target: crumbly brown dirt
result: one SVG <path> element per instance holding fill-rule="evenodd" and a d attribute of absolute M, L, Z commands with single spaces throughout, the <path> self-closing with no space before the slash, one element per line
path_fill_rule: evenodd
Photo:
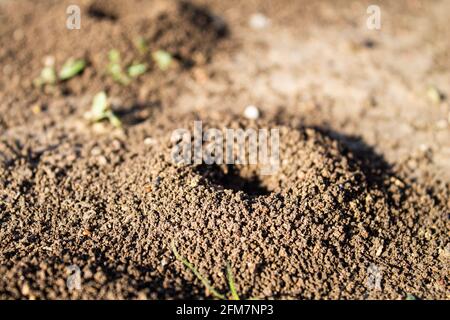
<path fill-rule="evenodd" d="M 377 79 L 388 78 L 396 93 L 360 80 L 357 70 L 344 63 L 348 78 L 336 77 L 327 36 L 333 38 L 332 27 L 349 30 L 358 10 L 321 1 L 314 5 L 288 1 L 266 2 L 214 1 L 194 4 L 138 0 L 134 1 L 79 1 L 83 9 L 82 28 L 78 34 L 63 28 L 66 2 L 43 1 L 38 5 L 23 1 L 0 3 L 0 59 L 2 63 L 0 122 L 0 298 L 168 299 L 173 298 L 210 298 L 199 280 L 174 257 L 171 243 L 221 292 L 227 292 L 226 263 L 231 265 L 238 292 L 243 298 L 344 299 L 404 299 L 408 293 L 423 299 L 448 299 L 450 181 L 443 173 L 448 128 L 432 126 L 438 117 L 450 110 L 446 100 L 422 117 L 426 125 L 416 127 L 402 117 L 397 98 L 410 99 L 420 77 L 403 79 L 401 64 L 394 73 L 387 62 L 378 73 L 367 59 L 367 46 L 356 46 L 348 63 L 357 61 Z M 175 165 L 171 159 L 173 129 L 192 127 L 194 120 L 202 120 L 205 128 L 280 128 L 280 169 L 273 175 L 261 176 L 257 167 L 242 165 Z M 151 47 L 167 50 L 177 57 L 176 65 L 165 73 L 154 67 L 130 86 L 124 88 L 103 74 L 108 50 L 118 48 L 128 63 L 139 57 L 132 40 L 138 36 L 144 36 Z M 65 83 L 39 91 L 31 85 L 48 54 L 54 55 L 59 66 L 70 56 L 84 57 L 90 62 L 83 74 Z M 107 123 L 89 124 L 83 118 L 95 93 L 105 89 L 114 100 L 113 108 L 123 121 L 123 129 L 115 129 Z M 404 155 L 403 143 L 412 149 L 412 141 L 393 129 L 378 128 L 380 113 L 394 107 L 393 120 L 416 129 L 405 131 L 430 146 Z M 401 21 L 388 20 L 385 46 L 377 49 L 393 62 L 389 32 L 403 33 L 418 14 L 415 5 L 405 1 Z M 322 52 L 334 74 L 327 74 L 321 61 L 302 69 L 290 52 L 300 43 L 304 45 L 304 59 L 311 59 L 308 50 Z M 439 62 L 428 71 L 443 90 L 449 63 L 441 58 L 443 44 L 437 40 L 433 49 Z M 260 11 L 271 17 L 272 32 L 259 33 L 246 27 L 249 14 Z M 262 105 L 263 117 L 256 122 L 245 120 L 239 111 L 254 100 Z M 69 291 L 66 283 L 71 265 L 80 267 L 82 278 L 81 290 Z M 325 93 L 307 80 L 312 71 L 329 86 Z M 420 100 L 409 105 L 413 119 L 424 110 Z M 289 37 L 298 33 L 299 19 L 305 38 L 300 41 Z M 385 6 L 389 14 L 401 11 L 395 5 Z M 436 11 L 445 4 L 435 3 L 425 14 Z M 441 19 L 434 19 L 429 29 L 439 29 Z M 369 96 L 360 95 L 365 86 L 371 87 Z M 302 92 L 308 82 L 311 96 Z M 311 37 L 322 31 L 323 39 Z M 342 93 L 343 83 L 352 84 Z"/>
<path fill-rule="evenodd" d="M 5 27 L 0 40 L 0 58 L 2 62 L 3 74 L 0 84 L 2 104 L 1 108 L 0 127 L 6 128 L 34 120 L 33 105 L 40 110 L 52 108 L 51 104 L 60 99 L 73 96 L 80 97 L 92 95 L 103 89 L 116 98 L 115 103 L 123 113 L 139 113 L 140 118 L 145 117 L 149 111 L 142 110 L 148 107 L 159 108 L 162 98 L 166 104 L 171 102 L 166 96 L 173 96 L 176 92 L 174 83 L 185 71 L 208 62 L 221 39 L 226 36 L 228 31 L 224 22 L 203 7 L 195 6 L 188 2 L 160 1 L 127 1 L 111 0 L 105 1 L 47 1 L 36 7 L 31 1 L 7 2 L 2 6 L 2 23 Z M 55 61 L 55 69 L 59 70 L 66 61 L 71 58 L 87 60 L 88 65 L 82 75 L 55 86 L 47 85 L 37 88 L 32 82 L 38 76 L 49 56 Z M 121 65 L 124 71 L 134 62 L 147 64 L 151 70 L 126 86 L 118 85 L 108 73 L 108 54 L 113 48 L 121 53 Z M 80 5 L 82 18 L 82 29 L 69 31 L 65 26 L 67 17 L 64 13 L 69 5 Z M 150 53 L 157 50 L 166 50 L 176 59 L 169 71 L 161 71 L 151 59 Z M 145 42 L 148 52 L 140 52 L 138 43 L 141 39 Z"/>

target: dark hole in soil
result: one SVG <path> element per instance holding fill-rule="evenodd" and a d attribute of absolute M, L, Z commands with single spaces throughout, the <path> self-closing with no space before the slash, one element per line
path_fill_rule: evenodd
<path fill-rule="evenodd" d="M 269 195 L 272 191 L 263 182 L 257 174 L 257 171 L 244 170 L 240 169 L 233 165 L 224 165 L 220 166 L 215 164 L 211 165 L 202 164 L 196 168 L 196 172 L 203 176 L 207 180 L 216 185 L 236 192 L 241 191 L 252 197 L 263 196 Z"/>
<path fill-rule="evenodd" d="M 108 20 L 115 21 L 118 19 L 118 15 L 106 4 L 105 4 L 101 2 L 97 3 L 93 3 L 88 9 L 88 15 L 93 18 L 95 19 L 102 20 Z"/>
<path fill-rule="evenodd" d="M 187 16 L 191 23 L 198 27 L 199 29 L 206 30 L 212 28 L 216 34 L 216 37 L 221 38 L 226 37 L 229 32 L 227 25 L 225 23 L 220 17 L 216 16 L 206 8 L 197 6 L 191 3 L 186 1 L 181 1 L 179 7 L 180 10 L 183 15 Z"/>
<path fill-rule="evenodd" d="M 371 49 L 375 48 L 377 44 L 374 40 L 370 39 L 365 39 L 363 42 L 363 46 L 369 49 Z"/>

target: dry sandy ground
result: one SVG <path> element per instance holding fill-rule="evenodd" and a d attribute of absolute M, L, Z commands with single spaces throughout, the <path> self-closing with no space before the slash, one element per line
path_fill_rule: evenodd
<path fill-rule="evenodd" d="M 447 96 L 450 89 L 449 48 L 450 28 L 446 22 L 450 6 L 449 1 L 407 1 L 396 3 L 389 1 L 380 3 L 382 21 L 381 30 L 369 30 L 366 26 L 366 10 L 371 1 L 337 1 L 332 5 L 325 1 L 320 1 L 314 6 L 297 1 L 248 1 L 247 5 L 238 5 L 239 2 L 228 1 L 217 5 L 225 18 L 234 28 L 233 34 L 243 46 L 233 57 L 214 61 L 215 68 L 223 71 L 223 78 L 199 85 L 195 83 L 189 85 L 195 95 L 187 94 L 182 103 L 187 109 L 204 108 L 208 109 L 227 108 L 242 110 L 249 104 L 255 104 L 268 111 L 275 106 L 282 107 L 312 124 L 325 125 L 339 132 L 362 137 L 365 142 L 372 146 L 391 162 L 407 162 L 416 173 L 425 170 L 449 179 L 450 154 L 449 107 L 448 99 L 437 105 L 433 104 L 427 96 L 427 87 L 434 86 Z M 254 31 L 248 26 L 251 15 L 258 11 L 272 13 L 270 26 L 261 31 Z M 416 157 L 422 157 L 425 152 L 429 161 L 424 168 L 417 168 Z"/>
<path fill-rule="evenodd" d="M 449 298 L 450 118 L 450 28 L 448 24 L 449 1 L 381 1 L 381 30 L 369 30 L 366 25 L 368 1 L 274 1 L 201 0 L 180 7 L 169 1 L 156 0 L 110 1 L 76 1 L 82 8 L 82 28 L 78 33 L 63 28 L 65 1 L 0 1 L 0 298 L 209 298 L 200 281 L 176 259 L 170 246 L 174 239 L 180 253 L 187 258 L 222 292 L 228 291 L 223 268 L 229 261 L 240 293 L 245 298 L 355 299 L 376 298 L 403 299 L 409 294 L 422 299 Z M 191 126 L 194 119 L 203 119 L 206 127 L 279 127 L 282 131 L 282 168 L 277 175 L 260 178 L 251 167 L 188 166 L 179 169 L 167 159 L 172 129 Z M 173 67 L 165 73 L 155 67 L 125 88 L 103 73 L 109 49 L 118 48 L 127 64 L 139 58 L 132 42 L 140 34 L 154 47 L 165 49 L 177 57 Z M 80 76 L 57 85 L 35 88 L 32 83 L 50 54 L 59 66 L 71 56 L 85 57 L 90 63 Z M 105 89 L 124 125 L 120 131 L 105 123 L 92 126 L 83 119 L 95 93 Z M 81 269 L 81 290 L 69 290 L 66 284 L 70 265 Z M 257 106 L 263 115 L 257 123 L 243 119 L 243 110 L 250 104 Z M 267 19 L 261 29 L 250 25 L 256 13 Z M 367 284 L 380 276 L 380 287 Z M 197 5 L 206 5 L 210 11 L 197 10 Z"/>

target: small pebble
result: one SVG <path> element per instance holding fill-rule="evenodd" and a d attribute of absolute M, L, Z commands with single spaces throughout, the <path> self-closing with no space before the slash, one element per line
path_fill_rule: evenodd
<path fill-rule="evenodd" d="M 27 296 L 30 294 L 30 288 L 28 284 L 26 283 L 22 286 L 21 291 L 22 295 Z"/>
<path fill-rule="evenodd" d="M 384 247 L 384 246 L 382 243 L 378 248 L 376 254 L 377 258 L 378 257 L 382 254 Z"/>
<path fill-rule="evenodd" d="M 138 291 L 137 299 L 140 300 L 146 300 L 148 299 L 147 295 L 144 291 L 140 291 L 139 293 Z"/>
<path fill-rule="evenodd" d="M 144 144 L 147 145 L 151 145 L 155 144 L 156 141 L 154 141 L 156 140 L 150 137 L 148 137 L 144 139 Z"/>
<path fill-rule="evenodd" d="M 99 147 L 95 147 L 91 149 L 91 155 L 93 156 L 97 156 L 101 155 L 102 151 Z"/>
<path fill-rule="evenodd" d="M 100 166 L 104 166 L 108 164 L 108 161 L 106 157 L 102 155 L 100 155 L 99 157 L 98 155 L 97 161 Z"/>
<path fill-rule="evenodd" d="M 45 56 L 43 62 L 46 67 L 53 67 L 55 64 L 55 57 L 50 55 L 46 55 L 48 56 Z"/>
<path fill-rule="evenodd" d="M 270 24 L 270 20 L 264 15 L 260 13 L 254 13 L 256 14 L 252 14 L 249 21 L 249 24 L 252 29 L 259 30 L 263 29 L 269 26 Z"/>
<path fill-rule="evenodd" d="M 244 115 L 247 119 L 254 120 L 259 118 L 260 114 L 259 110 L 256 106 L 252 105 L 250 105 L 246 107 L 244 111 Z"/>
<path fill-rule="evenodd" d="M 419 146 L 419 150 L 423 152 L 426 152 L 430 150 L 430 147 L 426 144 L 420 144 Z"/>
<path fill-rule="evenodd" d="M 40 105 L 38 104 L 34 104 L 31 109 L 34 114 L 38 114 L 41 113 L 42 110 Z"/>
<path fill-rule="evenodd" d="M 108 130 L 106 126 L 102 123 L 98 122 L 99 123 L 94 123 L 92 126 L 92 130 L 96 133 L 100 134 L 108 132 Z"/>
<path fill-rule="evenodd" d="M 193 187 L 193 188 L 198 186 L 200 182 L 200 179 L 197 177 L 196 177 L 192 179 L 190 183 L 190 186 Z"/>

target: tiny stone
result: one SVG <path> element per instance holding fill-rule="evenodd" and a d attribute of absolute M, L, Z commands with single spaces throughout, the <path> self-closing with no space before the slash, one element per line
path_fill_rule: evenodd
<path fill-rule="evenodd" d="M 155 139 L 151 138 L 152 137 L 148 137 L 144 139 L 144 144 L 147 145 L 151 145 L 155 144 Z"/>
<path fill-rule="evenodd" d="M 419 149 L 421 150 L 419 151 L 426 152 L 430 150 L 428 149 L 430 149 L 428 145 L 424 144 L 420 144 Z"/>
<path fill-rule="evenodd" d="M 36 105 L 33 105 L 31 109 L 34 114 L 38 114 L 41 113 L 42 110 L 40 105 L 38 104 L 34 104 Z"/>
<path fill-rule="evenodd" d="M 190 184 L 192 188 L 193 187 L 197 187 L 199 185 L 199 181 L 200 181 L 198 177 L 197 177 L 193 179 L 192 179 Z"/>
<path fill-rule="evenodd" d="M 106 126 L 102 123 L 96 123 L 92 125 L 92 127 L 93 131 L 100 134 L 103 133 L 107 132 L 107 130 Z"/>
<path fill-rule="evenodd" d="M 91 155 L 93 156 L 97 156 L 101 154 L 101 149 L 99 147 L 95 147 L 91 149 Z"/>
<path fill-rule="evenodd" d="M 137 299 L 140 300 L 147 300 L 147 295 L 144 291 L 140 291 L 137 296 Z"/>
<path fill-rule="evenodd" d="M 383 250 L 384 246 L 382 243 L 377 250 L 376 255 L 378 257 L 380 256 Z"/>
<path fill-rule="evenodd" d="M 427 91 L 427 95 L 430 101 L 435 104 L 439 104 L 444 100 L 443 97 L 444 97 L 443 95 L 438 88 L 437 88 L 433 86 L 429 87 Z"/>
<path fill-rule="evenodd" d="M 22 295 L 27 296 L 30 294 L 30 288 L 28 284 L 26 283 L 22 286 L 21 291 Z"/>
<path fill-rule="evenodd" d="M 114 151 L 118 151 L 118 150 L 122 149 L 122 145 L 120 141 L 116 139 L 112 141 L 112 147 Z"/>
<path fill-rule="evenodd" d="M 55 64 L 55 57 L 50 55 L 46 55 L 48 56 L 45 56 L 43 61 L 45 66 L 48 67 L 53 67 Z"/>
<path fill-rule="evenodd" d="M 106 158 L 106 157 L 101 155 L 101 157 L 100 155 L 97 159 L 99 165 L 104 166 L 108 164 L 108 162 Z"/>
<path fill-rule="evenodd" d="M 254 120 L 259 118 L 260 114 L 259 110 L 256 106 L 252 105 L 250 105 L 246 107 L 244 111 L 244 115 L 247 119 Z"/>
<path fill-rule="evenodd" d="M 256 13 L 251 15 L 249 22 L 250 27 L 257 30 L 263 29 L 269 26 L 270 22 L 270 20 L 264 15 L 260 13 Z"/>

